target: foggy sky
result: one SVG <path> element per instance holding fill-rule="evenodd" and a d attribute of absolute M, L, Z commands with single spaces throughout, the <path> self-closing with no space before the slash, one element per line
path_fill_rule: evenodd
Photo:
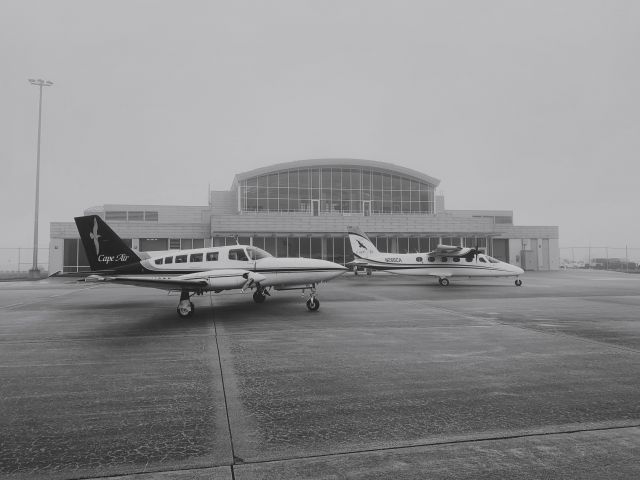
<path fill-rule="evenodd" d="M 41 162 L 40 246 L 48 246 L 49 221 L 70 221 L 87 207 L 109 203 L 206 205 L 208 183 L 215 190 L 229 189 L 235 174 L 274 163 L 313 158 L 361 158 L 394 163 L 438 178 L 448 209 L 513 209 L 516 225 L 559 225 L 561 246 L 600 245 L 640 247 L 638 201 L 640 129 L 640 2 L 633 1 L 347 1 L 43 1 L 5 0 L 0 3 L 0 158 L 2 169 L 0 180 L 0 248 L 32 245 L 36 154 L 38 91 L 27 78 L 44 78 L 56 83 L 44 91 Z"/>

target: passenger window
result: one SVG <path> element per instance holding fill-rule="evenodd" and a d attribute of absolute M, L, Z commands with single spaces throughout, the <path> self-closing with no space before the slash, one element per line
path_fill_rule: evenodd
<path fill-rule="evenodd" d="M 460 262 L 460 258 L 458 257 L 454 257 L 453 260 L 455 262 Z"/>
<path fill-rule="evenodd" d="M 472 256 L 467 256 L 466 258 L 465 256 L 465 260 L 468 262 L 472 262 L 474 257 Z"/>
<path fill-rule="evenodd" d="M 433 256 L 429 257 L 428 258 L 428 262 L 433 262 L 435 261 L 435 257 L 431 257 Z"/>
<path fill-rule="evenodd" d="M 160 265 L 164 264 L 163 263 L 163 259 L 161 257 L 160 259 L 156 259 L 155 262 L 155 264 Z"/>
<path fill-rule="evenodd" d="M 231 260 L 248 261 L 248 259 L 243 249 L 234 249 L 229 251 L 229 259 Z"/>
<path fill-rule="evenodd" d="M 186 263 L 187 261 L 187 255 L 179 255 L 175 257 L 175 263 Z"/>
<path fill-rule="evenodd" d="M 190 262 L 202 262 L 203 260 L 203 254 L 201 253 L 197 253 L 195 254 L 191 254 L 190 257 Z"/>
<path fill-rule="evenodd" d="M 487 263 L 485 259 L 481 257 L 480 259 L 479 257 L 479 261 L 483 263 Z"/>
<path fill-rule="evenodd" d="M 206 257 L 206 261 L 218 261 L 218 252 L 207 252 Z"/>
<path fill-rule="evenodd" d="M 416 260 L 416 262 L 422 262 L 423 260 L 423 258 L 421 257 L 417 257 Z"/>
<path fill-rule="evenodd" d="M 441 261 L 443 262 L 447 262 L 447 257 L 441 257 Z"/>
<path fill-rule="evenodd" d="M 166 264 L 172 264 L 173 262 L 173 257 L 165 257 L 164 262 Z"/>

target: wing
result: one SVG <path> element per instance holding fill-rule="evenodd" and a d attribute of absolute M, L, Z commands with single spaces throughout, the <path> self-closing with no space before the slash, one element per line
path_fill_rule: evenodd
<path fill-rule="evenodd" d="M 127 275 L 92 274 L 84 277 L 85 282 L 100 282 L 111 283 L 168 290 L 210 290 L 219 291 L 231 289 L 242 289 L 249 288 L 265 279 L 262 274 L 241 269 L 226 269 L 224 270 L 213 270 L 182 275 L 159 274 Z"/>
<path fill-rule="evenodd" d="M 481 252 L 473 248 L 463 247 L 458 246 L 438 245 L 435 249 L 427 254 L 433 256 L 458 257 L 463 257 L 472 256 L 476 254 Z"/>
<path fill-rule="evenodd" d="M 208 282 L 206 278 L 196 279 L 182 279 L 178 277 L 168 277 L 145 275 L 123 275 L 113 276 L 91 275 L 85 278 L 85 282 L 100 282 L 121 284 L 135 286 L 156 288 L 166 290 L 171 290 L 194 289 L 198 290 L 208 287 Z"/>

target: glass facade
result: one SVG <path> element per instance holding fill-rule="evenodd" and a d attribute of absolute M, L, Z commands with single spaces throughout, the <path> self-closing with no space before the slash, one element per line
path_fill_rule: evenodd
<path fill-rule="evenodd" d="M 240 181 L 238 192 L 241 211 L 269 213 L 276 212 L 298 212 L 316 215 L 324 214 L 434 214 L 434 186 L 418 179 L 378 170 L 363 168 L 352 168 L 324 167 L 291 169 L 257 176 Z"/>

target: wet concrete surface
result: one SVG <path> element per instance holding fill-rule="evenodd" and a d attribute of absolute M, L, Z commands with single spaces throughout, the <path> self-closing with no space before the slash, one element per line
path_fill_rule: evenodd
<path fill-rule="evenodd" d="M 41 281 L 0 283 L 0 475 L 9 478 L 85 478 L 123 475 L 127 478 L 514 478 L 528 472 L 528 478 L 640 478 L 640 276 L 603 272 L 565 271 L 525 274 L 520 289 L 509 279 L 452 280 L 450 287 L 439 287 L 433 280 L 377 274 L 370 277 L 347 275 L 320 288 L 321 310 L 308 313 L 298 292 L 277 292 L 260 306 L 249 295 L 229 294 L 195 297 L 196 315 L 181 321 L 174 312 L 179 297 L 148 289 Z"/>

